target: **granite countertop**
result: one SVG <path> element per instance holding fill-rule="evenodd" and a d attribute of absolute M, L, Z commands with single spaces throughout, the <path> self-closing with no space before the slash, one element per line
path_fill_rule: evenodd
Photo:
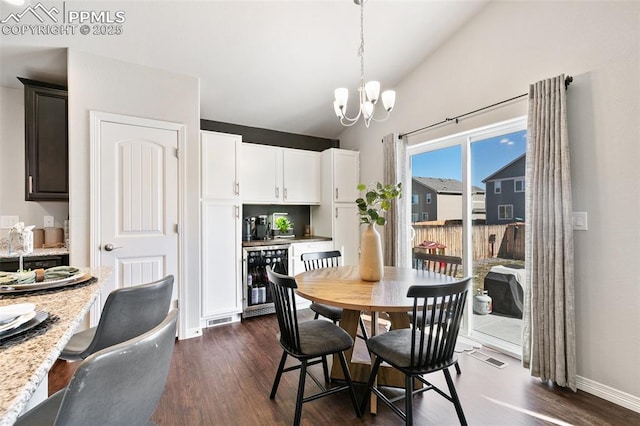
<path fill-rule="evenodd" d="M 255 247 L 264 246 L 279 245 L 297 243 L 313 242 L 332 241 L 332 238 L 312 235 L 313 236 L 307 236 L 288 238 L 273 238 L 265 240 L 261 240 L 243 241 L 242 244 L 243 247 Z"/>
<path fill-rule="evenodd" d="M 0 375 L 2 382 L 0 389 L 0 426 L 12 425 L 24 409 L 33 394 L 48 373 L 51 367 L 86 315 L 102 288 L 104 282 L 111 272 L 110 268 L 89 269 L 87 272 L 98 279 L 90 284 L 24 294 L 0 294 L 0 306 L 22 303 L 35 303 L 37 311 L 46 311 L 50 317 L 31 331 L 0 342 Z"/>
<path fill-rule="evenodd" d="M 41 249 L 36 249 L 31 253 L 25 255 L 22 257 L 27 257 L 52 256 L 68 255 L 70 251 L 66 248 L 39 248 Z M 17 253 L 8 253 L 5 249 L 5 251 L 0 252 L 0 258 L 18 258 L 20 255 Z"/>

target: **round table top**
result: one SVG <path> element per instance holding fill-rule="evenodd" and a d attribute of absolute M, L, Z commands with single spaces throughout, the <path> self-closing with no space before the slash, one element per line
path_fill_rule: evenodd
<path fill-rule="evenodd" d="M 304 272 L 295 276 L 298 285 L 297 292 L 300 296 L 313 301 L 352 310 L 395 312 L 405 312 L 411 309 L 413 305 L 413 299 L 406 297 L 408 288 L 413 285 L 435 285 L 455 282 L 456 279 L 443 274 L 416 269 L 385 266 L 383 280 L 375 282 L 361 280 L 358 266 L 340 266 L 342 267 L 318 269 Z"/>

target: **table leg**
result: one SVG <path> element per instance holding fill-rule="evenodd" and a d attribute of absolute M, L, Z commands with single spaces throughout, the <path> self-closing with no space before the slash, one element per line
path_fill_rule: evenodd
<path fill-rule="evenodd" d="M 371 330 L 370 337 L 373 337 L 377 335 L 379 314 L 380 313 L 372 311 L 371 314 L 372 321 L 371 322 Z M 377 414 L 377 398 L 375 394 L 371 391 L 370 400 L 370 414 Z M 377 386 L 377 378 L 378 377 L 374 378 L 373 386 Z"/>

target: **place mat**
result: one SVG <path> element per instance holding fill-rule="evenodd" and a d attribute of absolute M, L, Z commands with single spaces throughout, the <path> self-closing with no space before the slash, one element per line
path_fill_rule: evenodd
<path fill-rule="evenodd" d="M 19 326 L 13 329 L 0 333 L 0 348 L 2 348 L 6 345 L 24 341 L 37 335 L 45 334 L 46 330 L 46 326 L 38 327 L 49 318 L 49 313 L 42 311 L 37 311 L 34 318 Z"/>
<path fill-rule="evenodd" d="M 73 288 L 77 288 L 89 285 L 97 281 L 97 278 L 87 274 L 78 280 L 73 282 L 68 282 L 60 285 L 49 287 L 45 287 L 37 289 L 0 290 L 0 300 L 8 300 L 16 298 L 20 298 L 32 294 L 41 294 L 45 293 L 49 294 L 58 292 L 62 292 Z"/>
<path fill-rule="evenodd" d="M 6 285 L 0 286 L 0 295 L 9 294 L 13 294 L 30 292 L 42 290 L 59 288 L 83 283 L 93 278 L 90 274 L 80 273 L 72 277 L 45 281 L 23 285 Z"/>

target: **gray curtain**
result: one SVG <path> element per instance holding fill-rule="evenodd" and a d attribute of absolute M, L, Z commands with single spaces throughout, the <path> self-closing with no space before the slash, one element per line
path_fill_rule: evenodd
<path fill-rule="evenodd" d="M 523 323 L 523 365 L 530 369 L 531 375 L 576 390 L 575 308 L 574 291 L 574 257 L 572 219 L 572 204 L 568 137 L 566 111 L 565 77 L 560 76 L 538 82 L 530 86 L 528 116 L 526 168 L 526 209 L 525 260 L 527 267 Z"/>
<path fill-rule="evenodd" d="M 391 184 L 402 183 L 403 194 L 401 199 L 395 199 L 386 217 L 388 222 L 384 227 L 384 265 L 393 266 L 409 266 L 410 259 L 409 252 L 410 239 L 409 220 L 407 209 L 406 197 L 411 195 L 406 193 L 409 189 L 407 179 L 407 143 L 406 138 L 400 139 L 396 133 L 387 135 L 383 139 L 383 149 L 384 161 L 383 184 Z"/>

